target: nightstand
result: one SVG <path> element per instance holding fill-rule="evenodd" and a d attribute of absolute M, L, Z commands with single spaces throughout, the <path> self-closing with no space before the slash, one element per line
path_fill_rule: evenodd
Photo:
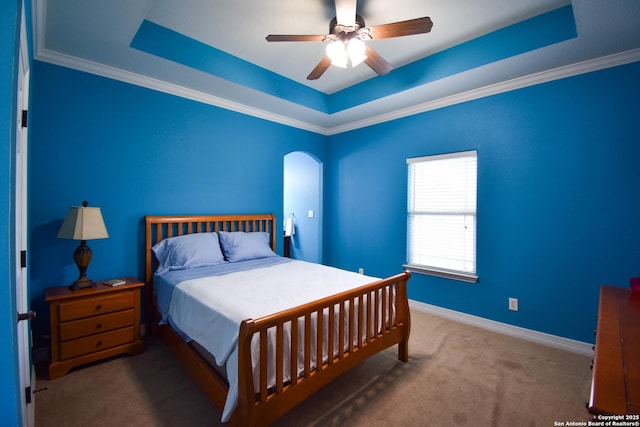
<path fill-rule="evenodd" d="M 49 378 L 53 379 L 66 375 L 71 368 L 117 355 L 126 353 L 133 355 L 141 353 L 145 348 L 140 333 L 140 296 L 143 283 L 134 278 L 126 278 L 126 284 L 114 287 L 105 285 L 99 282 L 93 287 L 73 291 L 63 286 L 46 289 L 45 298 L 50 307 L 51 337 L 51 362 L 49 366 Z"/>

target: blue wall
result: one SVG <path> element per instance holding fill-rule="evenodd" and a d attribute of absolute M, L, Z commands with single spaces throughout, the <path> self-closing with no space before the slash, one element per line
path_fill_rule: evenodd
<path fill-rule="evenodd" d="M 474 149 L 479 153 L 478 271 L 480 282 L 474 285 L 414 274 L 410 286 L 410 297 L 417 300 L 569 338 L 591 341 L 599 284 L 607 283 L 625 287 L 629 276 L 640 274 L 637 215 L 640 174 L 634 164 L 640 150 L 633 142 L 639 138 L 633 114 L 640 86 L 633 79 L 638 63 L 511 92 L 327 138 L 149 90 L 37 62 L 34 67 L 30 170 L 31 278 L 32 306 L 39 306 L 46 287 L 69 283 L 78 275 L 70 255 L 77 244 L 54 238 L 68 207 L 85 199 L 102 208 L 111 238 L 90 243 L 95 255 L 88 273 L 94 279 L 132 274 L 142 278 L 141 221 L 143 214 L 282 211 L 282 157 L 291 150 L 305 150 L 322 159 L 327 142 L 325 200 L 325 262 L 352 270 L 363 267 L 368 274 L 383 276 L 399 271 L 405 259 L 406 219 L 406 157 Z M 507 311 L 507 297 L 520 298 L 520 312 Z"/>
<path fill-rule="evenodd" d="M 55 238 L 69 205 L 77 205 L 86 199 L 93 206 L 101 207 L 109 235 L 109 239 L 89 241 L 93 256 L 87 275 L 95 280 L 128 275 L 143 278 L 143 215 L 148 214 L 262 213 L 273 212 L 279 216 L 283 206 L 283 157 L 287 153 L 301 149 L 323 159 L 326 137 L 173 96 L 41 62 L 35 61 L 33 71 L 31 123 L 29 211 L 31 263 L 31 304 L 45 314 L 44 291 L 47 287 L 70 284 L 79 275 L 71 256 L 79 242 Z M 46 332 L 49 323 L 41 317 L 36 324 L 38 337 Z M 278 240 L 278 251 L 282 252 L 282 240 Z"/>
<path fill-rule="evenodd" d="M 16 327 L 15 276 L 14 231 L 15 223 L 14 212 L 12 208 L 15 197 L 13 186 L 15 178 L 14 173 L 15 140 L 17 63 L 19 44 L 19 28 L 21 4 L 20 0 L 4 2 L 0 8 L 0 147 L 0 170 L 4 171 L 0 176 L 0 223 L 4 225 L 0 226 L 0 261 L 0 300 L 0 341 L 2 345 L 0 356 L 0 411 L 2 417 L 1 424 L 10 426 L 21 423 L 18 357 Z"/>
<path fill-rule="evenodd" d="M 640 274 L 639 170 L 640 147 L 636 115 L 640 86 L 635 77 L 640 71 L 640 64 L 632 64 L 510 92 L 330 137 L 325 137 L 157 92 L 36 61 L 33 67 L 30 190 L 31 306 L 43 305 L 44 288 L 72 282 L 78 274 L 70 255 L 78 243 L 55 238 L 68 206 L 86 200 L 102 209 L 111 238 L 90 243 L 95 255 L 88 272 L 95 279 L 126 275 L 142 276 L 142 216 L 148 214 L 231 212 L 281 212 L 283 204 L 283 155 L 292 151 L 307 151 L 324 163 L 324 262 L 354 271 L 363 266 L 367 274 L 384 276 L 401 271 L 405 258 L 406 224 L 406 158 L 455 151 L 477 149 L 479 161 L 478 284 L 471 284 L 414 274 L 408 290 L 412 299 L 564 337 L 591 342 L 600 283 L 627 286 L 629 277 Z M 509 312 L 507 297 L 520 299 L 520 312 Z"/>
<path fill-rule="evenodd" d="M 409 298 L 443 307 L 568 338 L 592 343 L 600 284 L 628 287 L 628 278 L 640 275 L 640 188 L 638 104 L 640 97 L 640 63 L 627 65 L 510 92 L 330 137 L 330 153 L 326 171 L 327 192 L 325 238 L 325 262 L 350 270 L 363 266 L 368 274 L 386 276 L 402 270 L 406 248 L 406 158 L 474 149 L 478 150 L 478 203 L 477 270 L 480 280 L 476 285 L 413 273 L 409 288 Z M 520 311 L 508 312 L 508 297 L 519 298 Z"/>

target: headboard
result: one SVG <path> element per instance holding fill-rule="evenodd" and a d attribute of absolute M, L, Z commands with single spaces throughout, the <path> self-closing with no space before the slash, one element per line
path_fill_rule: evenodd
<path fill-rule="evenodd" d="M 152 284 L 152 275 L 157 263 L 151 249 L 155 244 L 165 238 L 201 232 L 235 231 L 255 232 L 260 231 L 270 233 L 270 246 L 275 252 L 276 248 L 276 226 L 274 214 L 248 214 L 244 215 L 203 215 L 181 216 L 145 216 L 146 229 L 145 234 L 145 281 L 148 287 Z"/>

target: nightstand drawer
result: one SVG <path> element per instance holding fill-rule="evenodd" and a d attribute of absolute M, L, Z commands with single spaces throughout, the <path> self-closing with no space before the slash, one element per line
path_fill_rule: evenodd
<path fill-rule="evenodd" d="M 109 331 L 133 325 L 134 323 L 134 309 L 128 309 L 128 310 L 77 320 L 65 322 L 60 324 L 60 340 L 64 341 L 85 336 Z"/>
<path fill-rule="evenodd" d="M 60 346 L 60 358 L 63 360 L 106 349 L 120 345 L 129 343 L 133 341 L 134 337 L 133 326 L 112 331 L 64 342 Z"/>
<path fill-rule="evenodd" d="M 133 292 L 129 291 L 100 297 L 94 297 L 90 299 L 59 303 L 59 319 L 61 322 L 83 318 L 91 316 L 133 308 L 134 302 L 134 296 Z"/>

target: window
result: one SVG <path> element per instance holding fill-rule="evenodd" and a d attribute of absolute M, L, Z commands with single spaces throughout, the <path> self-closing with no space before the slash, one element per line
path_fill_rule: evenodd
<path fill-rule="evenodd" d="M 476 216 L 477 194 L 477 151 L 455 153 L 407 159 L 408 169 L 408 222 L 407 263 L 404 267 L 412 271 L 477 283 L 476 268 Z"/>

